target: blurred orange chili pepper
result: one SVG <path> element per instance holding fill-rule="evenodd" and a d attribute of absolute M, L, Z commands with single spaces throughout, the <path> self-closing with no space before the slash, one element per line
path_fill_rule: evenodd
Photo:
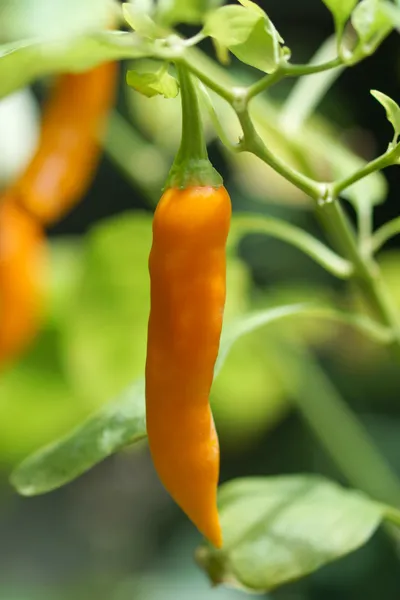
<path fill-rule="evenodd" d="M 7 196 L 0 202 L 0 365 L 7 361 L 16 357 L 32 340 L 37 330 L 42 304 L 42 283 L 45 253 L 45 240 L 42 228 L 21 207 L 16 204 L 11 196 Z"/>
<path fill-rule="evenodd" d="M 0 199 L 0 364 L 17 356 L 32 340 L 39 326 L 42 300 L 42 262 L 45 243 L 42 225 L 50 224 L 62 217 L 83 195 L 91 181 L 100 153 L 98 137 L 114 98 L 118 65 L 114 63 L 107 63 L 84 73 L 60 75 L 45 107 L 39 144 L 34 156 L 21 176 Z"/>
<path fill-rule="evenodd" d="M 23 174 L 12 187 L 19 200 L 28 211 L 44 224 L 51 224 L 60 218 L 80 200 L 91 182 L 100 153 L 99 134 L 104 125 L 107 114 L 114 100 L 118 66 L 116 62 L 104 64 L 87 72 L 76 74 L 64 74 L 59 77 L 45 107 L 39 144 L 34 156 Z"/>

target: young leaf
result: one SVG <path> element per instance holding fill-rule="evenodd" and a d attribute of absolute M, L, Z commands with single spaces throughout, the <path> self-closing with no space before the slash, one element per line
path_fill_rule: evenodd
<path fill-rule="evenodd" d="M 137 91 L 148 97 L 152 97 L 158 95 L 162 95 L 166 98 L 174 98 L 178 95 L 179 89 L 179 85 L 177 80 L 169 74 L 167 69 L 163 67 L 156 70 L 144 72 L 133 70 L 127 71 L 127 81 L 128 85 Z"/>
<path fill-rule="evenodd" d="M 224 6 L 210 13 L 206 19 L 203 30 L 204 34 L 213 38 L 221 45 L 226 47 L 241 61 L 267 73 L 273 72 L 278 66 L 282 50 L 280 44 L 284 42 L 268 17 L 260 7 L 248 0 L 241 0 L 242 6 L 232 5 Z"/>
<path fill-rule="evenodd" d="M 394 129 L 394 137 L 396 141 L 400 134 L 400 108 L 398 104 L 392 99 L 388 96 L 383 93 L 376 90 L 371 90 L 372 95 L 385 109 L 388 121 L 391 123 Z"/>
<path fill-rule="evenodd" d="M 272 590 L 278 586 L 306 575 L 364 545 L 374 533 L 384 517 L 384 508 L 360 493 L 346 489 L 321 477 L 308 475 L 276 477 L 254 477 L 235 480 L 221 486 L 219 494 L 219 508 L 224 540 L 224 547 L 220 551 L 205 545 L 197 550 L 197 560 L 207 573 L 213 583 L 259 592 Z"/>
<path fill-rule="evenodd" d="M 389 34 L 393 27 L 392 20 L 384 8 L 384 3 L 379 0 L 362 0 L 356 7 L 352 14 L 351 22 L 359 37 L 359 43 L 354 52 L 354 57 L 357 58 L 361 55 L 367 55 L 372 53 L 383 39 Z"/>
<path fill-rule="evenodd" d="M 342 31 L 344 26 L 349 18 L 353 9 L 359 0 L 322 0 L 323 2 L 330 11 L 334 19 L 336 29 L 339 33 Z"/>
<path fill-rule="evenodd" d="M 221 5 L 225 0 L 158 0 L 157 5 L 157 21 L 162 23 L 170 27 L 182 23 L 187 23 L 193 25 L 202 23 L 204 15 L 209 11 L 214 9 Z"/>
<path fill-rule="evenodd" d="M 41 494 L 55 489 L 71 481 L 98 463 L 127 445 L 138 441 L 146 436 L 144 397 L 144 380 L 139 380 L 111 403 L 104 406 L 96 413 L 65 437 L 47 446 L 25 459 L 12 474 L 11 483 L 21 495 L 30 496 Z"/>
<path fill-rule="evenodd" d="M 124 17 L 129 26 L 141 36 L 153 39 L 164 36 L 164 32 L 162 28 L 157 25 L 151 16 L 154 9 L 153 1 L 149 0 L 131 0 L 130 3 L 126 2 L 122 5 Z"/>

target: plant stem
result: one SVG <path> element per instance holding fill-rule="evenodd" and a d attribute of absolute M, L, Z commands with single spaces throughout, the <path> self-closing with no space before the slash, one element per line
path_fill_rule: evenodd
<path fill-rule="evenodd" d="M 181 143 L 168 177 L 166 183 L 166 187 L 183 188 L 200 185 L 201 186 L 209 185 L 218 187 L 223 181 L 208 159 L 207 148 L 205 140 L 196 86 L 192 76 L 185 66 L 178 63 L 177 68 L 180 86 L 182 113 L 182 126 Z"/>
<path fill-rule="evenodd" d="M 400 484 L 396 475 L 376 448 L 373 440 L 343 399 L 338 391 L 314 358 L 303 345 L 285 345 L 278 354 L 278 360 L 274 364 L 283 383 L 300 413 L 322 445 L 351 484 L 369 494 L 372 498 L 398 506 L 400 505 Z M 285 357 L 284 363 L 279 360 L 280 355 Z"/>
<path fill-rule="evenodd" d="M 232 86 L 226 85 L 216 81 L 214 77 L 208 74 L 205 69 L 200 69 L 194 62 L 190 60 L 190 54 L 188 53 L 188 57 L 183 62 L 186 68 L 194 75 L 203 83 L 212 90 L 227 101 L 228 103 L 232 104 L 234 100 L 235 96 Z"/>
<path fill-rule="evenodd" d="M 247 88 L 247 99 L 249 100 L 283 79 L 287 77 L 297 77 L 305 75 L 310 75 L 334 69 L 342 65 L 342 60 L 338 57 L 334 59 L 320 64 L 302 64 L 296 65 L 287 63 L 283 63 L 275 72 L 262 78 Z"/>
<path fill-rule="evenodd" d="M 400 216 L 382 225 L 374 234 L 372 238 L 372 249 L 375 253 L 391 238 L 396 235 L 400 234 Z"/>
<path fill-rule="evenodd" d="M 328 271 L 339 278 L 346 279 L 350 278 L 353 271 L 351 263 L 334 252 L 327 246 L 307 232 L 302 229 L 282 220 L 271 217 L 267 217 L 257 214 L 256 216 L 249 213 L 236 213 L 230 236 L 231 241 L 236 242 L 236 238 L 250 232 L 265 233 L 271 236 L 286 242 L 300 249 Z"/>
<path fill-rule="evenodd" d="M 198 101 L 196 91 L 190 75 L 185 68 L 178 65 L 177 70 L 179 78 L 182 106 L 182 129 L 181 144 L 178 153 L 178 155 L 200 160 L 208 158 L 206 144 L 200 114 Z"/>
<path fill-rule="evenodd" d="M 400 360 L 400 321 L 396 307 L 382 280 L 378 265 L 371 258 L 362 255 L 357 244 L 355 233 L 338 200 L 317 204 L 316 213 L 323 227 L 339 250 L 351 261 L 354 267 L 354 279 L 367 297 L 371 305 L 383 323 L 393 332 L 394 340 L 391 345 L 394 354 Z"/>
<path fill-rule="evenodd" d="M 218 72 L 214 69 L 215 76 L 206 74 L 208 70 L 198 59 L 191 63 L 189 53 L 185 57 L 185 64 L 204 84 L 228 101 L 235 109 L 243 130 L 242 150 L 252 152 L 290 182 L 315 200 L 316 212 L 324 229 L 332 239 L 339 251 L 354 264 L 354 278 L 367 297 L 384 325 L 390 328 L 394 336 L 392 346 L 394 354 L 400 360 L 400 323 L 396 308 L 382 281 L 378 266 L 370 256 L 364 255 L 357 243 L 356 235 L 336 197 L 345 189 L 373 172 L 395 163 L 400 153 L 400 143 L 395 147 L 346 178 L 330 184 L 317 182 L 294 169 L 272 153 L 258 134 L 246 106 L 250 93 L 244 88 L 236 88 L 216 80 Z M 263 78 L 263 86 L 278 82 L 282 74 L 279 71 L 267 78 Z M 342 60 L 337 58 L 317 67 L 322 71 L 328 64 L 332 69 L 340 65 Z M 301 67 L 292 65 L 290 75 L 300 74 Z M 260 88 L 260 81 L 256 84 L 256 94 Z M 239 106 L 240 96 L 244 100 L 243 106 Z"/>
<path fill-rule="evenodd" d="M 270 166 L 277 172 L 311 197 L 317 200 L 323 196 L 326 186 L 325 184 L 320 184 L 296 170 L 290 167 L 270 151 L 256 131 L 247 109 L 241 112 L 237 112 L 238 117 L 242 127 L 243 133 L 242 149 L 253 153 Z"/>
<path fill-rule="evenodd" d="M 394 163 L 400 154 L 400 143 L 392 149 L 368 163 L 362 168 L 358 170 L 351 175 L 332 184 L 332 194 L 335 198 L 344 190 L 373 172 L 378 171 Z"/>

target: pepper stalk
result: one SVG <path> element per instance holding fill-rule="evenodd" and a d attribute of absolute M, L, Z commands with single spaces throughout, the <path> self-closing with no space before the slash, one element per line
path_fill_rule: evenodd
<path fill-rule="evenodd" d="M 196 87 L 192 76 L 184 66 L 177 64 L 177 71 L 180 87 L 182 110 L 182 128 L 181 143 L 178 151 L 168 176 L 165 188 L 178 188 L 182 189 L 199 186 L 204 187 L 209 186 L 217 188 L 222 185 L 222 178 L 212 165 L 208 157 Z"/>

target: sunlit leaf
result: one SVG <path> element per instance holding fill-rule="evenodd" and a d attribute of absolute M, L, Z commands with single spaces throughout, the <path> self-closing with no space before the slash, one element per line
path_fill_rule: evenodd
<path fill-rule="evenodd" d="M 151 71 L 147 71 L 129 70 L 127 73 L 127 81 L 128 85 L 140 93 L 148 97 L 152 97 L 157 95 L 161 95 L 165 98 L 175 98 L 179 92 L 179 85 L 177 79 L 169 74 L 167 69 L 163 67 L 156 67 Z"/>
<path fill-rule="evenodd" d="M 61 440 L 55 442 L 27 459 L 17 471 L 13 479 L 14 485 L 24 494 L 34 494 L 49 491 L 73 479 L 125 445 L 138 440 L 145 436 L 145 411 L 143 382 L 141 378 L 133 387 L 129 387 L 116 401 L 103 407 L 73 432 Z M 348 315 L 308 304 L 298 304 L 279 307 L 246 314 L 227 323 L 223 331 L 218 359 L 215 370 L 217 376 L 233 345 L 238 339 L 267 324 L 288 317 L 302 314 L 342 321 L 373 335 L 384 334 L 378 326 L 357 315 Z M 80 383 L 80 389 L 85 384 L 97 391 L 100 399 L 104 393 L 103 388 L 109 389 L 115 384 L 114 379 L 118 371 L 116 367 L 117 363 L 109 354 L 109 345 L 118 361 L 124 362 L 122 372 L 126 377 L 126 370 L 131 362 L 129 356 L 127 362 L 124 354 L 119 354 L 112 344 L 111 332 L 106 329 L 101 333 L 110 339 L 109 344 L 98 347 L 100 338 L 93 336 L 95 329 L 91 329 L 92 337 L 88 337 L 88 345 L 83 345 L 83 352 L 74 368 L 80 368 L 78 375 L 89 380 Z M 110 296 L 103 293 L 104 289 L 97 286 L 91 291 L 99 293 L 104 306 L 110 310 Z M 113 240 L 112 228 L 101 242 L 104 251 Z M 85 298 L 83 315 L 95 305 L 93 296 Z M 121 320 L 123 330 L 115 339 L 129 338 L 125 321 Z M 145 342 L 145 334 L 141 333 L 141 340 L 136 340 L 141 354 L 141 347 Z M 96 319 L 102 318 L 107 319 L 104 310 L 96 315 Z M 107 264 L 103 260 L 100 265 L 101 270 L 107 269 Z M 236 309 L 231 304 L 230 309 L 234 313 Z M 85 336 L 77 340 L 87 341 Z M 148 324 L 146 319 L 141 326 Z M 39 393 L 42 394 L 42 389 L 39 385 Z M 93 370 L 89 372 L 88 364 Z M 128 294 L 130 301 L 133 295 Z M 129 225 L 125 232 L 129 232 Z M 82 303 L 82 297 L 78 301 Z"/>
<path fill-rule="evenodd" d="M 159 37 L 163 37 L 164 32 L 162 28 L 156 24 L 152 17 L 154 10 L 153 2 L 146 0 L 132 0 L 128 3 L 127 1 L 123 5 L 123 14 L 125 19 L 132 29 L 142 36 L 154 39 Z"/>
<path fill-rule="evenodd" d="M 219 551 L 204 545 L 197 552 L 197 559 L 214 584 L 222 584 L 258 592 L 272 590 L 278 586 L 311 573 L 322 566 L 345 555 L 366 543 L 376 530 L 383 518 L 383 508 L 359 492 L 346 490 L 322 477 L 299 475 L 266 478 L 258 477 L 235 480 L 222 486 L 219 493 L 219 509 L 225 546 Z"/>
<path fill-rule="evenodd" d="M 65 437 L 45 447 L 29 457 L 19 465 L 12 475 L 11 482 L 20 494 L 27 496 L 32 496 L 51 491 L 65 484 L 74 479 L 102 460 L 121 449 L 130 443 L 136 442 L 146 436 L 144 400 L 144 381 L 139 381 L 134 384 L 112 403 L 104 406 L 95 414 Z"/>
<path fill-rule="evenodd" d="M 371 93 L 376 100 L 385 108 L 386 114 L 388 121 L 392 124 L 394 129 L 395 136 L 396 140 L 400 134 L 400 108 L 398 104 L 392 99 L 388 96 L 376 90 L 372 90 Z"/>
<path fill-rule="evenodd" d="M 332 14 L 334 19 L 337 30 L 341 30 L 349 18 L 353 9 L 359 0 L 322 0 Z"/>
<path fill-rule="evenodd" d="M 224 0 L 158 0 L 157 5 L 157 20 L 169 26 L 172 26 L 181 23 L 186 23 L 194 25 L 202 23 L 204 16 L 209 11 L 223 4 Z"/>
<path fill-rule="evenodd" d="M 255 4 L 246 0 L 241 6 L 235 5 L 224 6 L 212 12 L 207 16 L 203 30 L 204 34 L 216 39 L 218 44 L 229 49 L 241 61 L 270 74 L 276 69 L 281 55 L 280 43 L 283 41 L 267 15 Z"/>
<path fill-rule="evenodd" d="M 393 26 L 392 19 L 384 8 L 384 3 L 380 0 L 362 0 L 356 7 L 353 12 L 351 22 L 359 37 L 359 44 L 354 53 L 354 57 L 371 54 L 379 44 L 388 34 L 392 30 Z"/>

